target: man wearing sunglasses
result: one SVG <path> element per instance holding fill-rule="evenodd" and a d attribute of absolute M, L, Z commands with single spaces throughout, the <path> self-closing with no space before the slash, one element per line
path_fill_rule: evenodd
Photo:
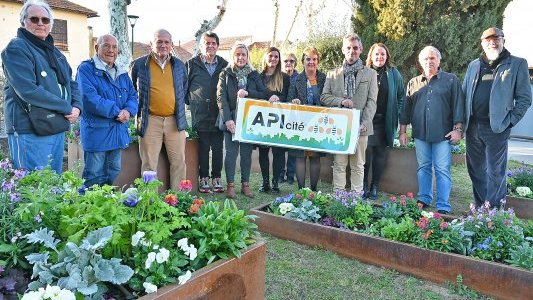
<path fill-rule="evenodd" d="M 5 94 L 5 115 L 10 154 L 15 167 L 30 170 L 46 166 L 51 162 L 51 169 L 60 174 L 62 170 L 65 132 L 46 135 L 37 135 L 26 110 L 32 106 L 44 108 L 61 115 L 71 122 L 76 122 L 81 112 L 82 104 L 76 82 L 72 80 L 72 72 L 65 57 L 54 45 L 54 41 L 50 33 L 53 23 L 53 17 L 52 12 L 48 4 L 39 0 L 30 0 L 25 2 L 20 13 L 20 27 L 15 38 L 10 41 L 6 48 L 2 51 L 1 56 L 6 79 Z"/>

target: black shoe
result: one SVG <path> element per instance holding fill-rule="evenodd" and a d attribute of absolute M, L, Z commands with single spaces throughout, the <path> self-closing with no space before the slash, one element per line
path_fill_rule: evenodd
<path fill-rule="evenodd" d="M 378 185 L 376 184 L 372 184 L 371 187 L 369 194 L 369 196 L 368 197 L 373 200 L 376 200 L 378 197 Z"/>
<path fill-rule="evenodd" d="M 295 181 L 293 177 L 288 177 L 287 179 L 287 183 L 291 185 L 294 184 Z"/>
<path fill-rule="evenodd" d="M 270 191 L 271 189 L 268 179 L 267 180 L 263 180 L 262 186 L 260 187 L 259 191 L 265 193 L 271 192 Z"/>
<path fill-rule="evenodd" d="M 363 185 L 363 192 L 362 197 L 363 199 L 367 199 L 369 196 L 369 192 L 367 183 L 365 182 Z"/>
<path fill-rule="evenodd" d="M 274 194 L 279 194 L 280 192 L 280 191 L 279 187 L 278 182 L 273 180 L 272 183 L 272 187 L 271 192 Z"/>
<path fill-rule="evenodd" d="M 422 204 L 422 207 L 423 209 L 428 207 L 429 205 L 419 200 L 418 199 L 417 204 Z"/>
<path fill-rule="evenodd" d="M 442 210 L 438 210 L 438 213 L 441 214 L 448 214 L 451 213 L 443 210 Z"/>

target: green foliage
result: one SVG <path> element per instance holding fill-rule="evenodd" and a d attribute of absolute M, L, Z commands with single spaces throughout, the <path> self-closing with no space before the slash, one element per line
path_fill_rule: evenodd
<path fill-rule="evenodd" d="M 530 241 L 524 241 L 522 244 L 511 250 L 510 257 L 507 261 L 510 265 L 520 267 L 533 271 L 533 248 Z"/>
<path fill-rule="evenodd" d="M 516 196 L 529 198 L 533 198 L 533 193 L 530 191 L 533 191 L 533 167 L 524 164 L 524 165 L 512 169 L 507 172 L 508 179 L 507 183 L 509 193 Z M 529 192 L 523 192 L 524 188 L 529 188 Z"/>
<path fill-rule="evenodd" d="M 381 229 L 381 236 L 385 238 L 403 242 L 409 242 L 414 236 L 416 232 L 416 227 L 412 219 L 406 216 L 398 223 L 391 219 L 382 219 L 386 220 L 384 225 Z"/>
<path fill-rule="evenodd" d="M 255 69 L 260 73 L 262 72 L 262 63 L 264 55 L 265 55 L 266 49 L 262 48 L 254 48 L 249 51 L 249 59 L 250 63 L 253 67 Z M 282 57 L 280 58 L 280 64 L 281 62 Z"/>
<path fill-rule="evenodd" d="M 456 278 L 456 285 L 452 287 L 452 291 L 457 295 L 465 297 L 469 299 L 473 299 L 478 298 L 478 294 L 474 291 L 469 289 L 463 282 L 463 278 L 461 274 L 458 274 Z"/>
<path fill-rule="evenodd" d="M 285 216 L 302 221 L 304 221 L 317 222 L 321 217 L 318 212 L 320 211 L 319 207 L 315 206 L 312 202 L 306 199 L 301 204 L 301 205 L 288 212 Z"/>
<path fill-rule="evenodd" d="M 354 220 L 357 225 L 363 225 L 367 226 L 370 222 L 371 221 L 371 217 L 373 214 L 373 209 L 371 204 L 365 203 L 360 202 L 356 204 L 355 209 L 354 207 L 355 213 Z"/>
<path fill-rule="evenodd" d="M 301 66 L 301 55 L 306 46 L 311 46 L 315 47 L 318 51 L 320 59 L 319 66 L 319 70 L 325 73 L 336 68 L 341 66 L 344 59 L 344 55 L 342 53 L 342 36 L 339 35 L 335 36 L 318 36 L 312 37 L 304 43 L 299 44 L 297 48 L 297 52 L 301 54 L 297 57 Z M 303 65 L 302 68 L 303 71 Z"/>
<path fill-rule="evenodd" d="M 448 1 L 438 0 L 434 1 L 418 0 L 359 0 L 355 1 L 360 5 L 353 23 L 354 31 L 362 37 L 365 49 L 369 49 L 373 43 L 380 42 L 385 43 L 391 52 L 394 64 L 398 66 L 405 79 L 411 78 L 419 74 L 416 68 L 417 64 L 417 57 L 420 50 L 427 45 L 433 45 L 442 52 L 441 68 L 446 71 L 454 73 L 462 77 L 470 61 L 478 57 L 480 52 L 480 38 L 482 31 L 489 27 L 494 26 L 502 27 L 503 21 L 503 12 L 511 0 L 499 0 L 491 1 L 483 0 L 461 1 Z"/>
<path fill-rule="evenodd" d="M 37 290 L 48 285 L 57 285 L 81 294 L 87 299 L 100 299 L 107 290 L 105 283 L 120 284 L 126 283 L 133 276 L 133 271 L 130 267 L 121 264 L 121 260 L 116 258 L 105 259 L 98 252 L 112 239 L 113 227 L 109 226 L 90 232 L 79 246 L 69 241 L 61 251 L 56 250 L 59 240 L 54 238 L 53 232 L 43 228 L 26 236 L 29 243 L 41 243 L 47 248 L 55 251 L 57 255 L 52 255 L 47 251 L 31 254 L 25 257 L 34 267 L 32 278 L 39 278 L 29 284 L 29 290 Z"/>
<path fill-rule="evenodd" d="M 180 235 L 187 237 L 197 245 L 200 245 L 198 249 L 198 256 L 210 263 L 219 258 L 226 259 L 234 256 L 241 257 L 241 250 L 254 243 L 256 225 L 251 222 L 256 216 L 246 215 L 244 211 L 237 208 L 234 202 L 226 200 L 221 208 L 220 202 L 210 202 L 202 206 L 197 215 L 192 217 L 191 227 L 189 230 L 181 232 Z"/>
<path fill-rule="evenodd" d="M 473 232 L 472 241 L 473 244 L 472 255 L 483 259 L 502 262 L 510 258 L 511 250 L 517 245 L 521 244 L 524 239 L 522 223 L 512 212 L 497 208 L 491 209 L 487 204 L 479 208 L 471 210 L 472 215 L 465 219 L 464 224 L 464 229 Z"/>

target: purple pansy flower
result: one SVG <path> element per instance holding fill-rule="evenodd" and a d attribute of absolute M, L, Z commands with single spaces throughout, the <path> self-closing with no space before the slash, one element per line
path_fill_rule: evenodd
<path fill-rule="evenodd" d="M 148 183 L 152 181 L 157 179 L 157 173 L 154 171 L 144 171 L 142 175 L 145 183 Z"/>

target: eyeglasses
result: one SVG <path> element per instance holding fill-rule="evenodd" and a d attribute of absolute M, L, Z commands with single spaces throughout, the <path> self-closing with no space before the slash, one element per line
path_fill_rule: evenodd
<path fill-rule="evenodd" d="M 291 60 L 293 59 L 289 60 L 284 60 L 284 63 L 291 63 L 291 64 L 295 63 L 295 60 Z"/>
<path fill-rule="evenodd" d="M 42 17 L 42 18 L 33 16 L 35 17 L 31 17 L 27 18 L 31 21 L 31 23 L 35 24 L 39 24 L 39 22 L 42 22 L 42 24 L 46 25 L 50 24 L 50 18 L 46 17 Z"/>

